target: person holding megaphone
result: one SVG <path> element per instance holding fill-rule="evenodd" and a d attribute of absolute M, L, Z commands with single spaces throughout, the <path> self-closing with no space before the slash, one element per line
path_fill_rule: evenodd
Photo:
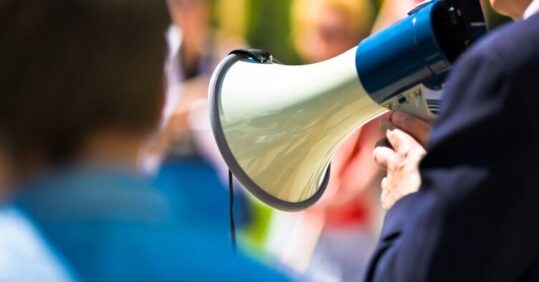
<path fill-rule="evenodd" d="M 486 30 L 478 1 L 434 0 L 424 2 L 410 12 L 407 18 L 360 42 L 358 47 L 324 62 L 303 66 L 287 66 L 274 62 L 269 54 L 262 52 L 235 52 L 225 59 L 214 74 L 210 91 L 213 131 L 221 151 L 233 174 L 252 194 L 273 207 L 290 211 L 302 210 L 314 204 L 325 191 L 331 170 L 330 160 L 339 144 L 356 128 L 389 110 L 393 111 L 387 137 L 390 148 L 379 147 L 373 152 L 375 160 L 388 171 L 382 183 L 382 202 L 387 210 L 381 236 L 367 272 L 365 281 L 539 281 L 539 227 L 539 210 L 535 160 L 539 158 L 539 131 L 536 127 L 539 84 L 535 74 L 539 72 L 539 14 L 539 0 L 490 0 L 496 10 L 520 21 L 499 29 L 472 46 Z M 426 100 L 424 87 L 439 88 L 443 86 L 444 98 L 438 117 L 432 115 L 437 105 Z M 415 118 L 430 121 L 436 119 L 430 136 L 430 125 Z"/>
<path fill-rule="evenodd" d="M 539 215 L 536 160 L 539 156 L 536 104 L 539 85 L 536 75 L 539 70 L 539 51 L 536 44 L 539 40 L 539 0 L 490 0 L 495 10 L 518 21 L 494 32 L 459 60 L 447 82 L 442 109 L 429 137 L 430 125 L 412 116 L 402 113 L 394 113 L 391 117 L 392 124 L 386 133 L 391 147 L 377 146 L 373 154 L 376 161 L 388 171 L 382 183 L 382 203 L 388 211 L 377 250 L 373 256 L 366 281 L 539 281 L 539 229 L 537 225 Z"/>

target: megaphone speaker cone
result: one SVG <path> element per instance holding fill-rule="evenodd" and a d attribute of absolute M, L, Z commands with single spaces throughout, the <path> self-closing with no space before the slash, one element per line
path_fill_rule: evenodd
<path fill-rule="evenodd" d="M 301 210 L 315 203 L 321 196 L 329 180 L 329 163 L 339 144 L 358 127 L 387 111 L 372 100 L 365 92 L 357 77 L 355 62 L 356 47 L 349 51 L 333 59 L 321 63 L 303 66 L 289 66 L 271 63 L 261 63 L 233 55 L 224 60 L 215 72 L 210 87 L 211 120 L 215 137 L 225 161 L 241 184 L 260 200 L 278 209 L 290 211 Z"/>

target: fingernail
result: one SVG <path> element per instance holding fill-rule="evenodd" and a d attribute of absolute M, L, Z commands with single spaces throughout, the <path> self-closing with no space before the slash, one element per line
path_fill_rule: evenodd
<path fill-rule="evenodd" d="M 408 115 L 402 112 L 395 112 L 392 116 L 392 118 L 393 122 L 399 125 L 405 125 L 408 123 L 409 119 Z"/>

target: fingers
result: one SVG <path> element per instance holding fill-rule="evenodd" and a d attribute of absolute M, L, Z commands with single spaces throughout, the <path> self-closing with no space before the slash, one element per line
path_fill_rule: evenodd
<path fill-rule="evenodd" d="M 384 193 L 387 194 L 387 190 L 388 192 L 390 185 L 389 187 L 390 183 L 389 179 L 387 176 L 383 178 L 381 182 L 381 188 Z"/>
<path fill-rule="evenodd" d="M 387 138 L 379 141 L 373 152 L 373 157 L 376 163 L 382 168 L 386 170 L 392 170 L 396 168 L 398 163 L 405 159 L 409 159 L 415 161 L 422 158 L 426 153 L 425 149 L 411 136 L 399 129 L 394 129 L 392 130 L 388 130 L 386 134 Z"/>
<path fill-rule="evenodd" d="M 389 114 L 386 119 L 386 117 L 380 119 L 379 125 L 381 130 L 384 132 L 388 131 L 386 130 L 391 130 L 395 128 L 395 126 L 392 122 L 391 120 L 391 116 L 394 114 L 392 112 L 390 116 Z"/>
<path fill-rule="evenodd" d="M 381 191 L 380 197 L 382 208 L 386 211 L 388 211 L 395 203 L 397 201 L 404 196 L 405 196 L 405 193 L 399 193 L 402 191 L 394 189 L 396 188 L 395 184 L 391 182 L 390 177 L 386 177 L 382 179 L 381 186 L 382 190 Z"/>
<path fill-rule="evenodd" d="M 429 135 L 432 129 L 432 125 L 427 122 L 403 112 L 396 112 L 391 115 L 390 119 L 393 124 L 400 129 L 408 133 L 420 143 L 424 147 L 426 147 Z"/>
<path fill-rule="evenodd" d="M 388 130 L 386 135 L 389 142 L 398 156 L 405 159 L 409 158 L 413 160 L 421 159 L 426 153 L 426 152 L 422 145 L 411 136 L 399 129 L 392 130 Z"/>
<path fill-rule="evenodd" d="M 398 157 L 395 151 L 388 147 L 382 146 L 378 147 L 376 147 L 373 152 L 373 156 L 375 161 L 382 169 L 387 170 L 391 169 L 398 160 Z"/>
<path fill-rule="evenodd" d="M 418 190 L 421 183 L 421 177 L 419 171 L 419 164 L 421 160 L 426 154 L 424 146 L 427 142 L 431 127 L 428 123 L 403 113 L 393 113 L 388 119 L 382 121 L 380 125 L 382 129 L 386 131 L 386 139 L 379 142 L 373 152 L 373 156 L 376 163 L 388 172 L 381 182 L 381 202 L 384 209 L 388 210 L 399 200 L 403 197 Z M 384 142 L 389 142 L 388 146 Z"/>

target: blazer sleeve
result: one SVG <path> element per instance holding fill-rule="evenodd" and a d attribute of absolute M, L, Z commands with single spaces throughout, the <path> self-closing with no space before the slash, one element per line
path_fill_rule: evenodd
<path fill-rule="evenodd" d="M 526 223 L 515 224 L 515 215 L 529 212 L 530 219 L 537 218 L 532 210 L 526 210 L 527 205 L 534 205 L 533 201 L 525 200 L 531 195 L 525 190 L 517 187 L 525 187 L 526 180 L 522 180 L 522 185 L 513 183 L 522 173 L 521 165 L 526 167 L 526 144 L 532 143 L 526 129 L 526 119 L 528 108 L 519 96 L 519 91 L 498 55 L 477 48 L 460 59 L 448 81 L 442 110 L 429 141 L 428 156 L 421 162 L 422 186 L 418 192 L 407 196 L 396 203 L 386 215 L 380 239 L 367 271 L 366 281 L 515 281 L 526 266 L 526 261 L 538 255 L 525 241 Z M 511 257 L 521 257 L 522 263 L 510 261 Z M 512 186 L 517 188 L 513 191 L 508 190 Z"/>

